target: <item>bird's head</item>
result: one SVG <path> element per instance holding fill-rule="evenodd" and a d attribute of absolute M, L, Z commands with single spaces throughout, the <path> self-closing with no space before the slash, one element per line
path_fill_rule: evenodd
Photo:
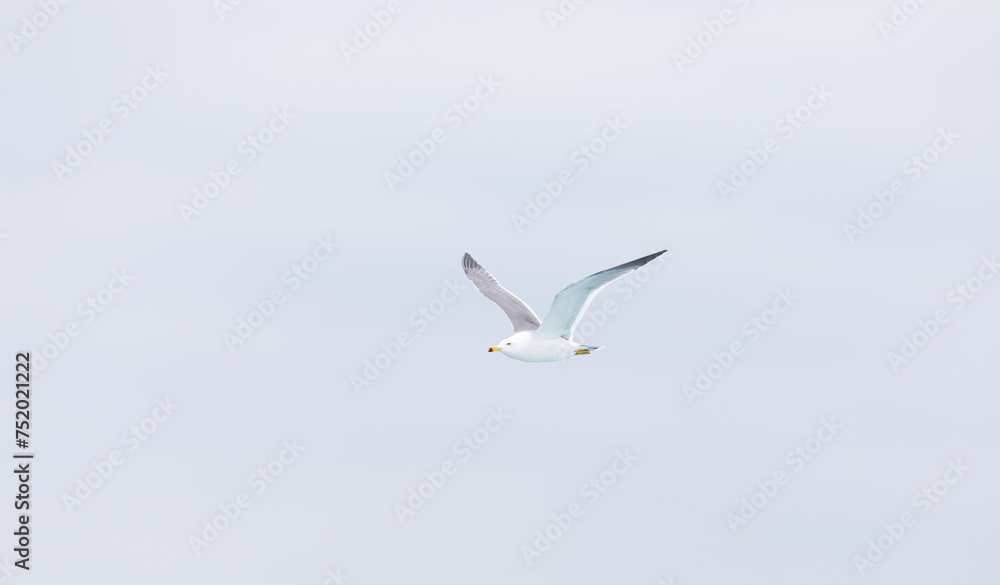
<path fill-rule="evenodd" d="M 503 340 L 496 345 L 488 349 L 488 352 L 498 352 L 515 348 L 527 338 L 531 336 L 531 332 L 519 332 Z"/>

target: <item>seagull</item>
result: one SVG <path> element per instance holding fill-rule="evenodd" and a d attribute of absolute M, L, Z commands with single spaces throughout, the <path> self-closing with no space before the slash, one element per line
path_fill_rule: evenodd
<path fill-rule="evenodd" d="M 573 333 L 591 302 L 602 289 L 611 283 L 631 273 L 667 251 L 663 250 L 655 253 L 591 275 L 566 287 L 555 296 L 547 316 L 543 323 L 527 304 L 499 284 L 496 278 L 465 252 L 462 263 L 465 274 L 482 294 L 495 303 L 504 311 L 513 326 L 514 334 L 489 348 L 488 352 L 501 352 L 511 358 L 526 362 L 546 362 L 562 360 L 571 356 L 590 354 L 602 347 L 578 344 L 572 340 Z"/>

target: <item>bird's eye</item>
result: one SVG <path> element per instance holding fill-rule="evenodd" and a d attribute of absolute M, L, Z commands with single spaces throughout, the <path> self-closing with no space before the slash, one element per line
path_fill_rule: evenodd
<path fill-rule="evenodd" d="M 506 344 L 509 346 L 512 344 L 509 342 Z"/>

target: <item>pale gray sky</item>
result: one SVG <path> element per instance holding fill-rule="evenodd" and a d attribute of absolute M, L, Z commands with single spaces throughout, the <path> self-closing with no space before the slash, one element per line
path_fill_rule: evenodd
<path fill-rule="evenodd" d="M 33 350 L 31 410 L 31 572 L 9 567 L 14 582 L 271 583 L 352 583 L 798 584 L 979 582 L 996 577 L 1000 429 L 995 379 L 1000 280 L 987 281 L 1000 246 L 997 225 L 999 7 L 989 3 L 845 2 L 827 5 L 759 1 L 583 3 L 562 21 L 549 16 L 561 3 L 374 2 L 349 4 L 245 2 L 219 16 L 226 0 L 147 5 L 16 0 L 3 10 L 0 238 L 4 359 Z M 466 251 L 543 316 L 557 290 L 581 277 L 664 248 L 671 250 L 652 269 L 602 291 L 587 319 L 586 341 L 606 349 L 558 363 L 525 364 L 485 350 L 511 333 L 504 315 L 465 280 L 459 260 Z M 399 513 L 425 482 L 444 482 L 413 514 Z M 721 187 L 741 165 L 753 173 L 734 193 Z M 364 27 L 378 32 L 363 49 L 344 51 Z M 400 173 L 400 156 L 417 165 L 390 188 L 385 173 Z M 551 203 L 538 193 L 562 179 L 562 192 Z M 875 197 L 896 182 L 897 194 L 886 209 Z M 856 231 L 860 207 L 882 215 Z M 0 488 L 13 500 L 18 478 L 9 473 Z M 260 326 L 237 343 L 241 318 Z M 889 352 L 913 356 L 894 370 Z M 15 417 L 12 386 L 2 417 Z M 0 558 L 17 559 L 10 536 Z M 15 509 L 0 524 L 14 531 Z"/>

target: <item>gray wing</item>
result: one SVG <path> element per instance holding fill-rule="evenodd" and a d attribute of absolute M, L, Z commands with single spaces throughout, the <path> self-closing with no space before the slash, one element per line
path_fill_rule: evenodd
<path fill-rule="evenodd" d="M 500 307 L 510 320 L 515 333 L 523 331 L 534 331 L 539 327 L 540 321 L 530 307 L 513 294 L 501 286 L 492 274 L 487 271 L 472 258 L 469 254 L 465 253 L 462 260 L 462 264 L 466 275 L 481 293 Z"/>
<path fill-rule="evenodd" d="M 560 337 L 571 339 L 574 330 L 595 296 L 605 287 L 614 281 L 632 272 L 665 252 L 664 250 L 639 259 L 596 273 L 566 287 L 555 296 L 551 307 L 544 321 L 532 336 L 541 339 L 552 339 Z"/>

